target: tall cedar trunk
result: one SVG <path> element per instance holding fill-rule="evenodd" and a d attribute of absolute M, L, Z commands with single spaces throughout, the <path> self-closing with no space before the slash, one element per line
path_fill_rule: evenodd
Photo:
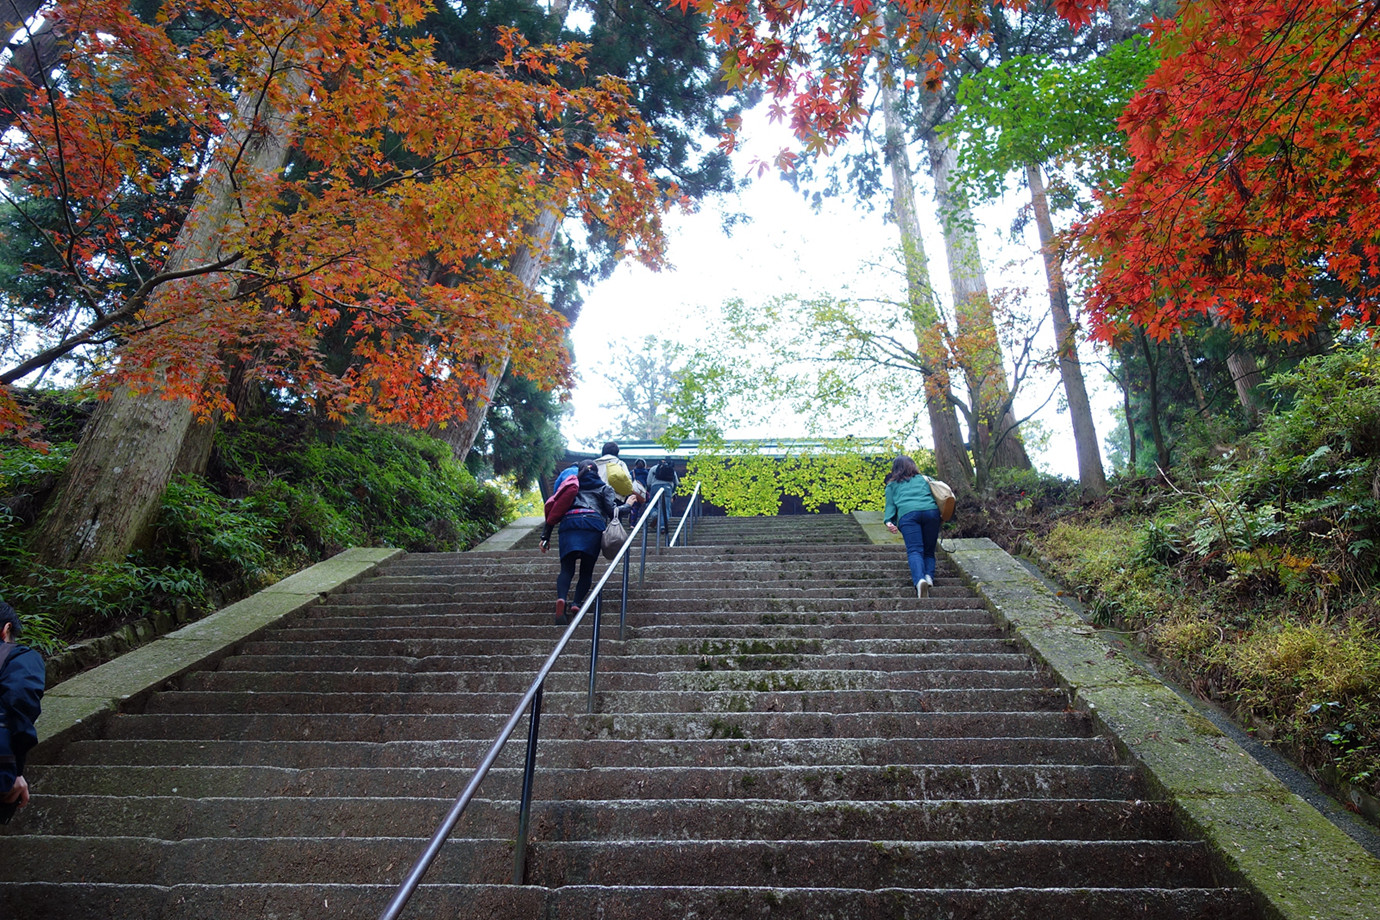
<path fill-rule="evenodd" d="M 1147 365 L 1148 373 L 1150 408 L 1149 419 L 1156 452 L 1157 462 L 1161 470 L 1167 470 L 1170 464 L 1170 456 L 1161 421 L 1160 408 L 1160 393 L 1158 385 L 1158 357 L 1143 329 L 1138 326 L 1137 331 Z"/>
<path fill-rule="evenodd" d="M 443 426 L 439 424 L 429 425 L 428 434 L 448 444 L 455 459 L 464 463 L 475 443 L 486 419 L 489 407 L 510 363 L 511 353 L 506 350 L 500 354 L 483 357 L 482 382 L 478 390 L 462 404 L 460 412 Z M 529 295 L 533 295 L 542 273 L 561 217 L 561 211 L 548 204 L 525 229 L 532 244 L 520 249 L 513 257 L 509 270 Z M 565 27 L 571 0 L 551 0 L 546 17 L 552 39 Z"/>
<path fill-rule="evenodd" d="M 1128 436 L 1129 454 L 1129 471 L 1133 476 L 1137 468 L 1137 441 L 1130 395 L 1129 378 L 1129 371 L 1123 362 L 1123 379 L 1118 381 L 1123 395 L 1123 412 Z"/>
<path fill-rule="evenodd" d="M 1090 405 L 1076 347 L 1076 331 L 1070 315 L 1067 291 L 1062 269 L 1062 258 L 1058 250 L 1041 170 L 1037 164 L 1027 164 L 1026 171 L 1045 264 L 1059 368 L 1071 419 L 1079 465 L 1079 480 L 1086 494 L 1098 498 L 1106 493 L 1106 481 Z"/>
<path fill-rule="evenodd" d="M 488 409 L 510 361 L 510 352 L 485 357 L 482 386 L 463 403 L 463 412 L 443 427 L 436 425 L 431 426 L 428 433 L 450 445 L 454 458 L 463 462 L 473 447 L 485 420 Z M 534 295 L 561 216 L 561 211 L 553 205 L 547 205 L 526 229 L 530 243 L 515 254 L 509 270 L 530 297 Z"/>
<path fill-rule="evenodd" d="M 906 269 L 909 306 L 917 337 L 918 352 L 927 366 L 925 392 L 938 474 L 957 492 L 970 492 L 972 485 L 972 471 L 950 392 L 942 326 L 934 305 L 928 266 L 916 210 L 908 151 L 898 112 L 895 86 L 884 80 L 881 95 L 886 134 L 885 159 L 891 173 L 893 188 L 893 214 L 900 230 Z"/>
<path fill-rule="evenodd" d="M 1030 469 L 1032 465 L 1023 445 L 1014 413 L 1008 404 L 1000 418 L 989 418 L 993 413 L 982 407 L 1003 406 L 1009 402 L 1010 391 L 1000 346 L 996 339 L 991 303 L 975 230 L 976 223 L 966 197 L 952 188 L 948 178 L 956 163 L 956 153 L 945 136 L 932 129 L 925 136 L 952 286 L 956 320 L 960 333 L 974 334 L 974 339 L 990 343 L 986 351 L 965 363 L 964 371 L 975 414 L 982 419 L 975 426 L 975 454 L 980 452 L 989 457 L 992 468 Z"/>
<path fill-rule="evenodd" d="M 1208 416 L 1208 407 L 1205 392 L 1201 380 L 1189 349 L 1186 337 L 1181 328 L 1174 332 L 1184 363 L 1187 374 L 1194 392 L 1200 415 Z"/>
<path fill-rule="evenodd" d="M 1257 389 L 1264 381 L 1256 360 L 1253 356 L 1235 347 L 1240 341 L 1233 338 L 1233 347 L 1227 358 L 1227 365 L 1237 392 L 1239 402 L 1248 417 L 1253 419 L 1260 414 L 1260 404 L 1256 395 Z M 1213 325 L 1220 328 L 1227 325 L 1215 314 L 1212 318 Z"/>
<path fill-rule="evenodd" d="M 136 394 L 118 385 L 109 399 L 97 407 L 36 535 L 33 548 L 42 562 L 55 566 L 70 566 L 122 559 L 152 526 L 195 419 L 189 401 L 164 399 L 157 393 Z M 282 170 L 291 140 L 292 114 L 269 110 L 260 86 L 240 93 L 235 120 L 221 141 L 222 163 L 239 156 L 235 177 L 213 169 L 200 184 L 164 271 L 183 271 L 231 256 L 220 248 L 224 233 L 238 213 L 236 188 L 249 176 L 271 176 Z M 297 70 L 285 69 L 277 77 L 292 82 L 284 88 L 284 98 L 299 98 L 305 91 L 305 83 Z M 161 298 L 174 285 L 204 286 L 205 278 L 196 276 L 171 283 L 154 295 L 149 309 L 156 315 Z"/>

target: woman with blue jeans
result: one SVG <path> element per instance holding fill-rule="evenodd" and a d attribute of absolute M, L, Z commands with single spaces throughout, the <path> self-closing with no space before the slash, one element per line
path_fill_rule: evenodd
<path fill-rule="evenodd" d="M 891 471 L 885 479 L 885 499 L 884 522 L 892 533 L 900 533 L 904 539 L 911 576 L 919 597 L 927 597 L 933 584 L 936 565 L 936 548 L 942 517 L 926 477 L 921 475 L 914 461 L 905 454 L 895 458 Z"/>

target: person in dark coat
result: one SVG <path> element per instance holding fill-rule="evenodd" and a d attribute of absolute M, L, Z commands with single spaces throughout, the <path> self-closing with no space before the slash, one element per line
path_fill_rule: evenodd
<path fill-rule="evenodd" d="M 580 461 L 578 469 L 579 491 L 572 505 L 559 524 L 559 549 L 561 569 L 557 582 L 557 600 L 553 622 L 557 625 L 568 625 L 579 610 L 591 586 L 595 567 L 601 548 L 603 532 L 620 509 L 617 492 L 601 478 L 595 460 Z M 543 529 L 540 547 L 546 553 L 553 527 L 548 523 Z M 566 602 L 578 562 L 580 571 L 572 602 Z"/>
<path fill-rule="evenodd" d="M 23 775 L 26 756 L 38 741 L 35 724 L 40 712 L 40 704 L 45 686 L 45 665 L 40 655 L 35 651 L 14 642 L 21 632 L 21 625 L 17 614 L 11 606 L 0 599 L 0 823 L 7 822 L 15 809 L 26 806 L 29 800 L 29 786 Z"/>
<path fill-rule="evenodd" d="M 650 470 L 648 484 L 649 500 L 655 495 L 658 489 L 664 489 L 665 493 L 657 506 L 658 524 L 669 540 L 672 497 L 679 483 L 679 477 L 672 458 L 667 457 Z"/>

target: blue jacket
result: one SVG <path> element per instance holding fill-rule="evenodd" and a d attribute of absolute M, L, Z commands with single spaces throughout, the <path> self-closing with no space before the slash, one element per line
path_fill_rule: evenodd
<path fill-rule="evenodd" d="M 23 773 L 26 756 L 38 741 L 35 724 L 40 712 L 40 703 L 44 691 L 46 675 L 44 662 L 38 653 L 24 646 L 12 645 L 8 656 L 0 668 L 0 794 L 8 793 L 13 786 L 16 778 Z"/>

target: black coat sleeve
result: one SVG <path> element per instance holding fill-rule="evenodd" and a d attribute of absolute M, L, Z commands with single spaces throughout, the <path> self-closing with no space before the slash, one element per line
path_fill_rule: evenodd
<path fill-rule="evenodd" d="M 30 648 L 18 647 L 9 657 L 0 673 L 0 720 L 4 721 L 0 733 L 0 794 L 8 792 L 12 787 L 17 776 L 22 774 L 26 755 L 37 742 L 35 723 L 40 713 L 40 705 L 45 685 L 45 667 L 41 656 Z"/>

